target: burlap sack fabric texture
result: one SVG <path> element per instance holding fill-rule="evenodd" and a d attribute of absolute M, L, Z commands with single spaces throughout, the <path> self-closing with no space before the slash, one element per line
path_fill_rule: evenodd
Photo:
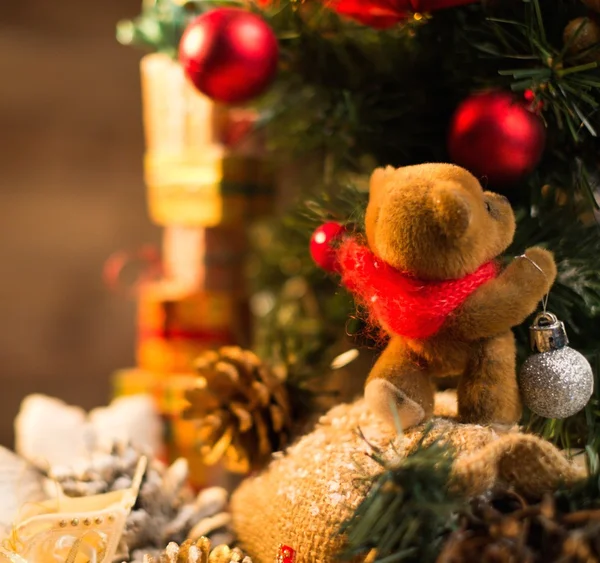
<path fill-rule="evenodd" d="M 233 524 L 242 548 L 258 563 L 272 563 L 282 542 L 297 550 L 296 563 L 331 563 L 344 544 L 337 532 L 342 522 L 350 517 L 368 492 L 373 479 L 381 470 L 381 466 L 367 456 L 375 446 L 391 459 L 411 453 L 423 436 L 426 426 L 415 427 L 399 437 L 393 434 L 367 409 L 364 399 L 336 406 L 321 418 L 314 429 L 273 460 L 264 472 L 243 482 L 232 498 Z M 584 476 L 586 470 L 568 460 L 560 450 L 538 437 L 521 433 L 518 428 L 500 432 L 490 427 L 458 424 L 455 419 L 455 400 L 452 394 L 440 393 L 436 398 L 436 415 L 425 440 L 446 439 L 455 449 L 457 457 L 454 467 L 454 484 L 470 495 L 480 494 L 497 484 L 511 485 L 521 493 L 535 495 L 554 489 L 561 483 L 569 484 Z"/>

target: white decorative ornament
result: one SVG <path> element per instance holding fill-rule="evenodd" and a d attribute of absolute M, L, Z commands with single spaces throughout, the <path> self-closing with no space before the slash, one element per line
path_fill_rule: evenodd
<path fill-rule="evenodd" d="M 38 394 L 25 397 L 15 421 L 15 432 L 16 452 L 37 467 L 46 470 L 61 466 L 73 467 L 88 462 L 93 451 L 108 450 L 115 444 L 131 444 L 153 458 L 160 452 L 162 434 L 162 424 L 151 397 L 143 395 L 118 398 L 107 407 L 94 409 L 88 414 L 81 408 L 68 405 L 61 400 Z"/>

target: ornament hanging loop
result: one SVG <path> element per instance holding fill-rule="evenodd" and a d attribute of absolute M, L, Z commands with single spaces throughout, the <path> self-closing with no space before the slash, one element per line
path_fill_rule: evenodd
<path fill-rule="evenodd" d="M 521 255 L 516 257 L 517 258 L 524 259 L 528 261 L 539 271 L 543 274 L 547 282 L 549 282 L 548 278 L 546 274 L 540 266 L 533 260 L 525 254 Z M 542 299 L 543 314 L 545 314 L 547 310 L 547 306 L 549 297 L 549 293 L 546 293 Z"/>
<path fill-rule="evenodd" d="M 541 353 L 562 349 L 569 344 L 568 338 L 564 324 L 552 313 L 544 311 L 538 314 L 535 318 L 529 330 L 530 334 L 530 344 L 533 351 Z"/>

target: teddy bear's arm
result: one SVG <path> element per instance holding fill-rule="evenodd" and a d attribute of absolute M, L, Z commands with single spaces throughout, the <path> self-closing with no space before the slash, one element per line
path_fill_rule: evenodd
<path fill-rule="evenodd" d="M 534 311 L 556 278 L 556 267 L 551 252 L 538 248 L 533 248 L 526 251 L 527 258 L 517 258 L 496 278 L 477 289 L 457 311 L 452 321 L 452 328 L 459 338 L 469 340 L 490 337 L 503 333 L 520 324 Z"/>

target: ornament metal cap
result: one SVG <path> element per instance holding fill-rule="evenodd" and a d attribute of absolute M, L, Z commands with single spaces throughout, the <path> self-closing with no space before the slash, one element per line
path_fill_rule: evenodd
<path fill-rule="evenodd" d="M 529 330 L 530 334 L 530 344 L 533 351 L 542 353 L 561 349 L 569 344 L 568 338 L 564 324 L 553 313 L 545 312 L 540 312 L 535 318 L 532 325 Z"/>

